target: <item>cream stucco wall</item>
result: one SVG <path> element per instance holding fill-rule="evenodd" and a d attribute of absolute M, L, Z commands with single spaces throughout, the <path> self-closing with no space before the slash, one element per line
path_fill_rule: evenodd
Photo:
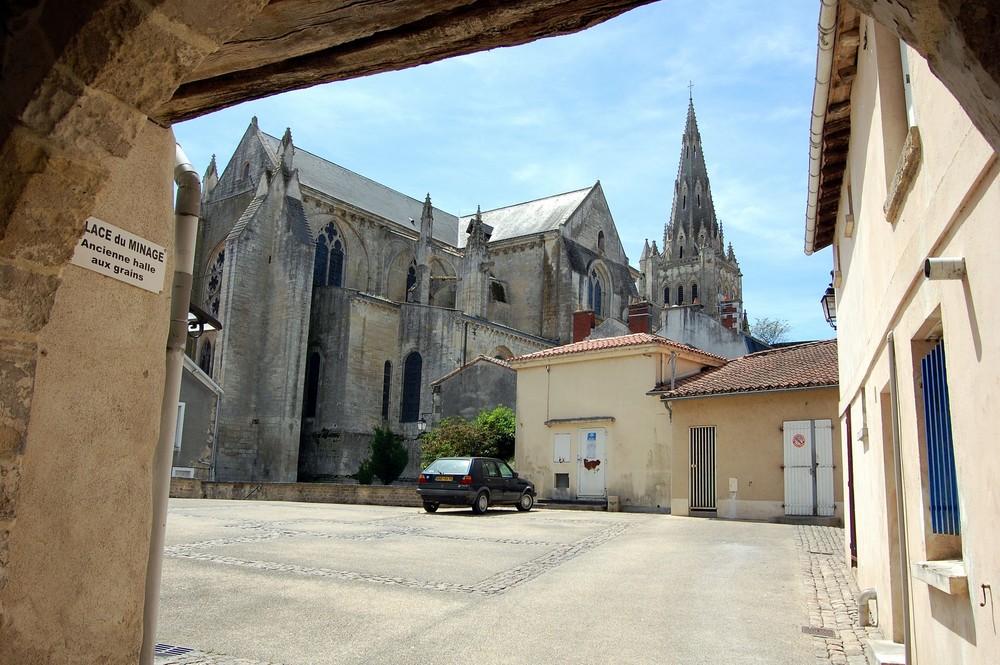
<path fill-rule="evenodd" d="M 1000 426 L 1000 346 L 996 342 L 1000 313 L 996 305 L 1000 268 L 997 258 L 997 212 L 1000 208 L 1000 169 L 994 152 L 919 55 L 908 49 L 914 116 L 921 140 L 921 161 L 896 223 L 889 223 L 881 209 L 896 165 L 885 156 L 886 137 L 898 137 L 906 128 L 906 117 L 888 97 L 896 73 L 879 66 L 879 53 L 890 53 L 895 43 L 866 19 L 852 96 L 851 136 L 847 183 L 842 192 L 835 250 L 842 275 L 838 303 L 842 430 L 850 418 L 855 480 L 859 586 L 877 589 L 880 624 L 902 640 L 902 611 L 898 598 L 901 581 L 909 577 L 913 621 L 912 642 L 915 663 L 993 663 L 1000 650 L 992 598 L 981 608 L 984 584 L 1000 589 L 1000 536 L 994 526 L 1000 507 L 995 483 L 1000 474 L 1000 456 L 996 452 L 995 433 Z M 933 535 L 929 527 L 919 362 L 931 342 L 944 338 L 962 529 L 961 539 Z M 900 436 L 908 566 L 899 565 L 889 401 L 890 376 L 886 337 L 894 332 L 898 374 Z M 913 562 L 947 558 L 963 562 L 970 592 L 946 593 L 910 575 Z M 922 274 L 926 257 L 964 257 L 968 271 L 965 280 L 929 281 Z M 851 238 L 846 237 L 845 214 L 853 208 L 856 223 Z"/>
<path fill-rule="evenodd" d="M 517 371 L 517 410 L 516 459 L 518 472 L 534 482 L 540 498 L 577 499 L 579 462 L 579 433 L 581 429 L 605 428 L 607 439 L 605 480 L 607 496 L 618 496 L 622 510 L 668 511 L 670 495 L 670 430 L 666 411 L 655 397 L 645 395 L 659 381 L 670 377 L 670 354 L 656 344 L 608 351 L 581 353 L 532 361 L 527 364 L 515 360 L 512 364 Z M 554 462 L 554 438 L 556 434 L 569 434 L 571 446 L 568 462 Z M 704 362 L 676 357 L 676 373 L 678 377 L 697 372 Z M 563 493 L 555 490 L 556 473 L 569 474 L 569 486 Z"/>
<path fill-rule="evenodd" d="M 65 267 L 49 320 L 39 336 L 37 369 L 21 472 L 19 509 L 11 531 L 7 582 L 0 592 L 0 663 L 134 663 L 138 661 L 142 632 L 144 586 L 151 524 L 151 459 L 157 438 L 164 381 L 172 250 L 172 194 L 174 146 L 172 132 L 147 122 L 128 158 L 116 162 L 107 188 L 92 211 L 92 215 L 169 249 L 164 293 L 155 294 L 71 264 Z M 4 477 L 3 484 L 9 490 L 18 478 Z"/>
<path fill-rule="evenodd" d="M 721 518 L 748 519 L 767 519 L 784 516 L 783 433 L 781 428 L 783 421 L 837 419 L 837 388 L 833 387 L 790 391 L 683 399 L 670 402 L 672 417 L 671 425 L 673 438 L 671 512 L 676 515 L 689 515 L 691 453 L 688 434 L 691 427 L 715 427 L 716 459 L 717 516 Z M 839 432 L 834 427 L 833 438 L 835 514 L 843 517 L 843 505 L 841 445 Z M 737 478 L 737 492 L 730 494 L 730 478 Z"/>

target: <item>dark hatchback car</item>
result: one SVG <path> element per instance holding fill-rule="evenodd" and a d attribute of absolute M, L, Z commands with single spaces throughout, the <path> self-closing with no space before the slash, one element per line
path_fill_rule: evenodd
<path fill-rule="evenodd" d="M 417 491 L 427 512 L 435 512 L 441 504 L 452 505 L 469 505 L 477 515 L 485 513 L 490 505 L 515 505 L 519 511 L 528 511 L 534 506 L 535 490 L 533 483 L 521 478 L 503 460 L 481 457 L 438 458 L 422 471 L 419 477 Z"/>

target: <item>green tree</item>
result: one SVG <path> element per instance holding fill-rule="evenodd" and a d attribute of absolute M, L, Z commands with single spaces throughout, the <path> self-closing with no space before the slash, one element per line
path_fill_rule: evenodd
<path fill-rule="evenodd" d="M 425 467 L 439 457 L 470 456 L 482 454 L 479 446 L 480 430 L 461 417 L 445 418 L 435 427 L 422 436 L 421 451 L 421 464 Z"/>
<path fill-rule="evenodd" d="M 494 409 L 482 412 L 471 422 L 459 417 L 445 419 L 422 437 L 421 454 L 421 465 L 426 466 L 439 457 L 468 456 L 496 457 L 507 460 L 512 459 L 514 454 L 515 426 L 515 416 L 512 410 L 503 406 L 499 406 Z"/>
<path fill-rule="evenodd" d="M 787 336 L 791 329 L 789 322 L 783 319 L 774 319 L 766 317 L 755 318 L 751 333 L 754 337 L 767 344 L 774 344 L 786 341 Z"/>
<path fill-rule="evenodd" d="M 516 418 L 513 410 L 505 406 L 501 405 L 491 410 L 479 412 L 472 424 L 479 429 L 486 442 L 486 448 L 494 452 L 489 455 L 510 461 L 514 456 Z"/>
<path fill-rule="evenodd" d="M 399 477 L 405 469 L 409 460 L 409 452 L 403 444 L 403 436 L 393 432 L 387 427 L 381 427 L 375 426 L 374 435 L 371 441 L 372 455 L 370 459 L 371 469 L 384 485 L 389 485 Z"/>

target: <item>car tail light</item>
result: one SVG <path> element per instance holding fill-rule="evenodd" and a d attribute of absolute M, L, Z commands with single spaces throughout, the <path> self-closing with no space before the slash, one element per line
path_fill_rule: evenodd
<path fill-rule="evenodd" d="M 471 485 L 472 483 L 472 476 L 470 475 L 466 475 L 461 479 L 460 484 L 463 485 Z"/>
<path fill-rule="evenodd" d="M 418 483 L 423 483 L 427 482 L 428 479 L 427 478 L 425 475 L 421 474 L 418 479 Z"/>

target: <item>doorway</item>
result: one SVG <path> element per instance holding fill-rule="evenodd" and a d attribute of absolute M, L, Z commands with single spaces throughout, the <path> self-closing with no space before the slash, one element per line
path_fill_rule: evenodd
<path fill-rule="evenodd" d="M 816 420 L 785 421 L 783 425 L 784 441 L 784 490 L 785 516 L 834 516 L 834 493 L 832 438 L 832 421 L 828 419 Z"/>
<path fill-rule="evenodd" d="M 606 466 L 606 428 L 592 428 L 590 429 L 581 429 L 579 433 L 578 464 L 578 483 L 577 492 L 578 498 L 604 497 L 606 492 L 605 480 Z"/>

